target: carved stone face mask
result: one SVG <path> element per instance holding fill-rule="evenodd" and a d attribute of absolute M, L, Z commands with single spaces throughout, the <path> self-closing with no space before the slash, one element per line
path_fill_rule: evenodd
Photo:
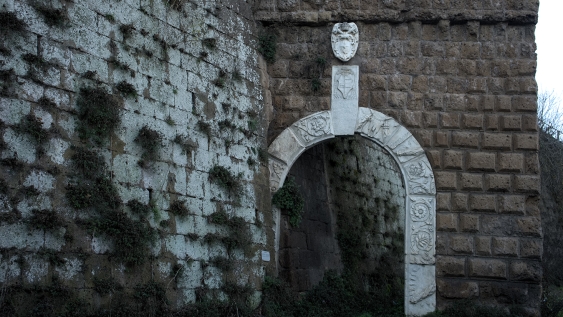
<path fill-rule="evenodd" d="M 339 59 L 343 61 L 349 61 L 355 54 L 357 50 L 359 38 L 358 29 L 355 23 L 348 23 L 344 22 L 335 24 L 332 31 L 331 42 L 334 55 Z"/>

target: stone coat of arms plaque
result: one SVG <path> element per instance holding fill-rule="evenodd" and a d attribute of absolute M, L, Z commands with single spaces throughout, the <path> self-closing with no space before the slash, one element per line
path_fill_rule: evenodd
<path fill-rule="evenodd" d="M 331 37 L 332 49 L 335 56 L 342 61 L 346 62 L 350 60 L 355 54 L 357 50 L 358 46 L 359 38 L 359 34 L 357 26 L 355 23 L 349 23 L 345 22 L 335 24 L 333 28 Z"/>

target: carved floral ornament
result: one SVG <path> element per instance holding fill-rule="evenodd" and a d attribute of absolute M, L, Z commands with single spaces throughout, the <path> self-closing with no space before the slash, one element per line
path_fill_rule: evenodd
<path fill-rule="evenodd" d="M 350 60 L 355 54 L 358 48 L 359 36 L 358 28 L 355 23 L 349 23 L 345 22 L 335 24 L 333 28 L 331 37 L 332 49 L 335 56 L 342 61 L 346 62 Z"/>

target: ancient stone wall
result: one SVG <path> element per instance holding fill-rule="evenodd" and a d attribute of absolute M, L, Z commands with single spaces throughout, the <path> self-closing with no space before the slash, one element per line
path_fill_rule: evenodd
<path fill-rule="evenodd" d="M 534 79 L 536 64 L 534 29 L 537 18 L 538 1 L 330 1 L 326 2 L 294 1 L 263 1 L 258 4 L 256 17 L 269 26 L 269 31 L 277 36 L 277 60 L 269 66 L 271 96 L 274 110 L 268 136 L 270 142 L 292 123 L 310 114 L 330 109 L 331 69 L 333 65 L 358 65 L 360 73 L 359 90 L 359 106 L 371 108 L 389 115 L 403 125 L 417 138 L 431 163 L 436 181 L 437 196 L 437 218 L 436 265 L 438 306 L 442 307 L 453 300 L 466 298 L 507 305 L 515 303 L 523 305 L 533 314 L 538 314 L 540 297 L 542 233 L 538 204 L 539 189 L 538 142 L 536 107 L 537 86 Z M 357 23 L 360 37 L 357 54 L 345 64 L 332 55 L 330 39 L 333 22 Z"/>
<path fill-rule="evenodd" d="M 151 314 L 177 308 L 203 298 L 249 295 L 256 304 L 265 270 L 260 250 L 266 250 L 266 232 L 261 224 L 269 222 L 270 198 L 267 180 L 265 128 L 260 57 L 256 50 L 255 27 L 250 6 L 243 1 L 217 2 L 160 1 L 45 1 L 10 0 L 2 2 L 0 9 L 0 281 L 2 287 L 1 310 L 44 309 L 45 314 L 63 314 L 81 309 L 122 310 L 128 315 L 139 309 Z"/>

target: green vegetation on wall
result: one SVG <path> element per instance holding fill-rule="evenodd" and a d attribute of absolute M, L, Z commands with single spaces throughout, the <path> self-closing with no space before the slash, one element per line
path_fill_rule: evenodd
<path fill-rule="evenodd" d="M 304 200 L 295 181 L 293 177 L 288 177 L 285 181 L 283 185 L 273 196 L 272 200 L 272 204 L 278 206 L 282 211 L 287 213 L 289 217 L 290 224 L 294 227 L 298 227 L 301 221 L 304 205 Z"/>
<path fill-rule="evenodd" d="M 78 117 L 79 121 L 77 129 L 81 139 L 91 141 L 97 145 L 101 145 L 106 142 L 117 127 L 121 121 L 121 107 L 115 97 L 101 88 L 81 88 L 77 99 Z"/>

